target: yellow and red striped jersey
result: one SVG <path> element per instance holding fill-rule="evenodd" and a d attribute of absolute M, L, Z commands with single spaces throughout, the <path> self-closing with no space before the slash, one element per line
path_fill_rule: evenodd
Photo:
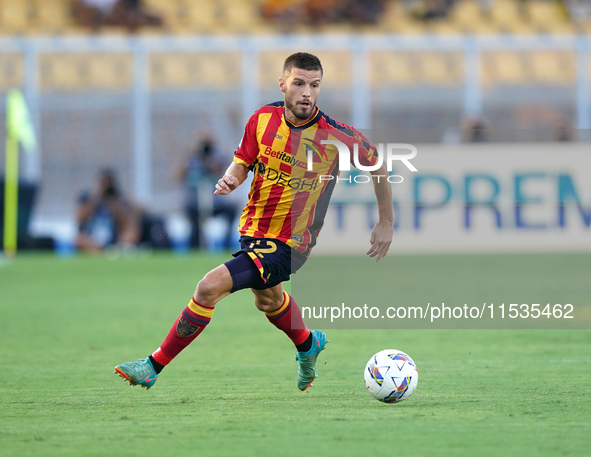
<path fill-rule="evenodd" d="M 353 144 L 358 143 L 359 164 L 363 166 L 375 165 L 378 157 L 375 147 L 362 135 L 350 126 L 333 120 L 317 108 L 313 119 L 297 126 L 285 118 L 283 101 L 263 106 L 253 114 L 246 125 L 244 135 L 234 157 L 235 162 L 249 167 L 254 173 L 247 204 L 241 216 L 239 229 L 240 235 L 258 238 L 272 238 L 284 242 L 307 257 L 321 229 L 338 173 L 339 154 L 335 145 L 321 145 L 322 140 L 340 141 L 349 147 L 353 164 Z M 312 171 L 308 170 L 309 149 L 314 151 Z"/>

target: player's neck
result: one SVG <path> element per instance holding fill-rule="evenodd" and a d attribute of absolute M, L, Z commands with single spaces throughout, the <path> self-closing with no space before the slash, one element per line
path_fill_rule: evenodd
<path fill-rule="evenodd" d="M 292 124 L 296 126 L 301 125 L 302 125 L 308 122 L 316 116 L 319 107 L 315 107 L 315 108 L 311 114 L 307 119 L 303 120 L 295 116 L 291 110 L 289 108 L 285 107 L 284 112 L 285 118 Z"/>

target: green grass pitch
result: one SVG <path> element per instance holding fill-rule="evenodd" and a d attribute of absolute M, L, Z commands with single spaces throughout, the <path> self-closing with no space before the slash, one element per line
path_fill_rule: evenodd
<path fill-rule="evenodd" d="M 319 378 L 308 392 L 298 392 L 295 383 L 296 366 L 292 344 L 255 309 L 248 290 L 232 295 L 219 304 L 210 327 L 164 371 L 153 389 L 132 388 L 112 373 L 114 365 L 148 355 L 158 346 L 182 308 L 187 304 L 197 282 L 207 270 L 225 260 L 225 256 L 192 255 L 185 257 L 162 254 L 143 257 L 112 259 L 83 257 L 61 259 L 45 255 L 21 255 L 14 261 L 0 261 L 0 456 L 157 456 L 180 455 L 219 456 L 364 456 L 374 455 L 419 456 L 589 456 L 591 445 L 591 330 L 327 330 L 330 343 L 319 359 Z M 589 300 L 589 281 L 572 279 L 588 276 L 590 256 L 585 254 L 470 256 L 470 262 L 456 262 L 462 256 L 390 256 L 383 261 L 386 268 L 406 259 L 425 278 L 423 288 L 439 287 L 432 275 L 445 273 L 444 265 L 467 265 L 460 286 L 473 298 L 487 285 L 487 275 L 479 274 L 479 263 L 502 267 L 516 261 L 533 265 L 558 265 L 556 284 L 571 284 L 579 300 Z M 377 402 L 365 392 L 362 371 L 370 355 L 389 346 L 409 352 L 419 366 L 420 378 L 416 393 L 402 404 L 387 405 Z M 410 298 L 411 290 L 401 293 L 401 301 Z"/>

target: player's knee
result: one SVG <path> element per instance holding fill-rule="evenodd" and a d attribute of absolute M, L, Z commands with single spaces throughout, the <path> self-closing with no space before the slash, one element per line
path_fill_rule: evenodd
<path fill-rule="evenodd" d="M 222 283 L 215 275 L 210 272 L 199 282 L 196 288 L 195 295 L 196 300 L 206 301 L 213 300 L 223 292 L 222 287 Z"/>

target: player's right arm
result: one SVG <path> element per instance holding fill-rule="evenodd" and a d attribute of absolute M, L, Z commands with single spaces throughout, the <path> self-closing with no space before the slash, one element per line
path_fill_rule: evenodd
<path fill-rule="evenodd" d="M 218 181 L 214 195 L 227 195 L 237 188 L 247 177 L 249 170 L 253 168 L 257 158 L 259 148 L 256 133 L 258 116 L 256 112 L 246 124 L 244 134 L 238 148 L 235 153 L 233 162 L 228 168 L 222 178 Z"/>
<path fill-rule="evenodd" d="M 232 162 L 222 177 L 218 181 L 215 187 L 216 189 L 213 195 L 227 195 L 237 188 L 241 184 L 242 184 L 247 177 L 249 169 L 241 163 Z"/>

